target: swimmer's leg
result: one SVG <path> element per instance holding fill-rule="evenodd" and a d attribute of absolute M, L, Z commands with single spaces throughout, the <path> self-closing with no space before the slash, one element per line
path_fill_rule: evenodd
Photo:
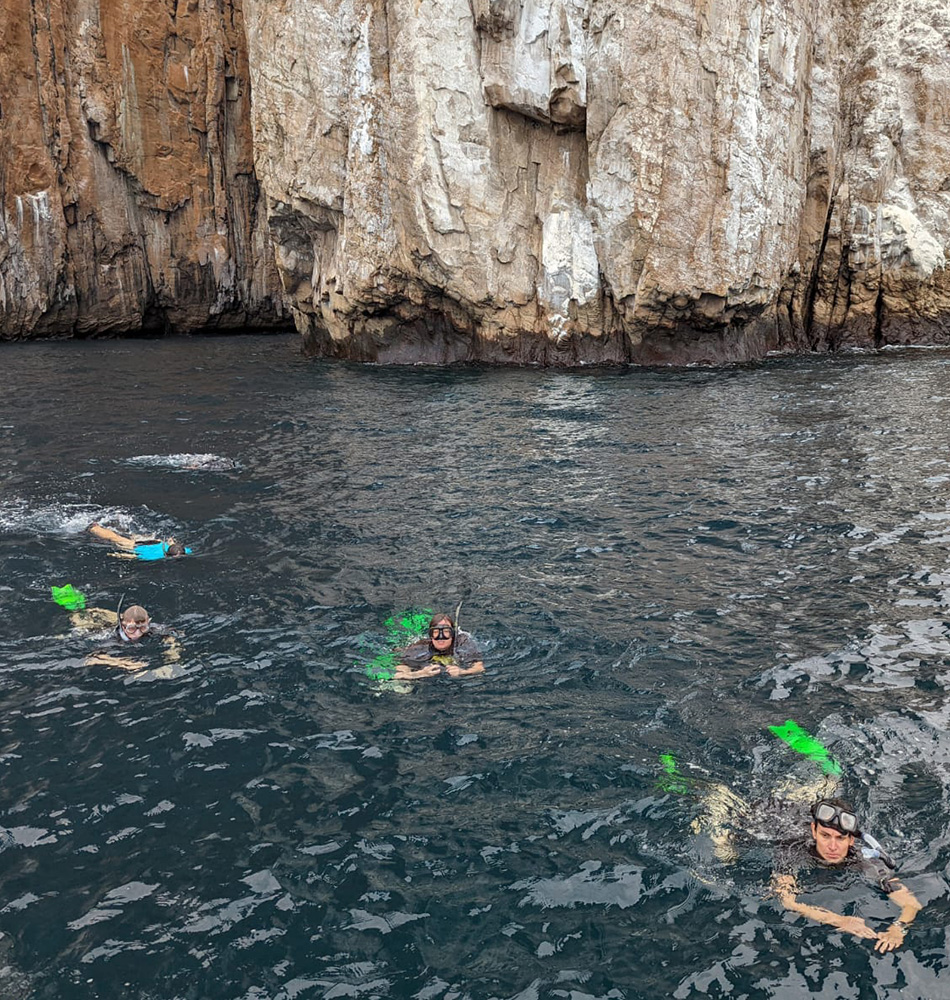
<path fill-rule="evenodd" d="M 789 777 L 774 790 L 772 797 L 777 800 L 797 803 L 808 806 L 812 805 L 820 799 L 836 797 L 839 793 L 841 782 L 839 775 L 819 773 L 810 781 L 803 782 L 793 777 Z"/>
<path fill-rule="evenodd" d="M 726 786 L 716 782 L 705 789 L 700 799 L 703 812 L 692 821 L 691 827 L 694 833 L 707 835 L 711 840 L 716 858 L 725 863 L 734 863 L 737 859 L 738 855 L 734 840 L 734 828 L 750 812 L 748 803 Z"/>
<path fill-rule="evenodd" d="M 92 632 L 115 627 L 118 623 L 118 617 L 115 611 L 93 607 L 70 614 L 70 622 L 77 630 Z"/>
<path fill-rule="evenodd" d="M 94 522 L 85 530 L 90 534 L 105 541 L 110 542 L 120 548 L 130 550 L 134 547 L 135 542 L 132 538 Z"/>

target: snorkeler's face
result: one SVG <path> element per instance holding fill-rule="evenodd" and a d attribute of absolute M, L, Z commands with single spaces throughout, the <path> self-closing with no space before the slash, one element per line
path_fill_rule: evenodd
<path fill-rule="evenodd" d="M 843 862 L 854 842 L 854 835 L 845 834 L 832 827 L 826 826 L 813 822 L 810 827 L 815 843 L 816 851 L 823 860 L 831 864 Z"/>
<path fill-rule="evenodd" d="M 429 633 L 429 639 L 433 648 L 440 652 L 445 652 L 451 648 L 454 638 L 454 630 L 452 626 L 447 623 L 441 623 L 430 628 Z"/>
<path fill-rule="evenodd" d="M 122 629 L 130 641 L 134 642 L 138 641 L 146 635 L 149 629 L 149 623 L 147 619 L 146 621 L 122 621 Z"/>

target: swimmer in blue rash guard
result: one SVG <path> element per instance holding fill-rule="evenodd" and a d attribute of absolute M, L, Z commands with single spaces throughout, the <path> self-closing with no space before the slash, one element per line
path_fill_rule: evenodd
<path fill-rule="evenodd" d="M 177 542 L 172 538 L 165 540 L 125 535 L 94 522 L 85 530 L 96 537 L 110 542 L 124 551 L 112 554 L 121 558 L 133 558 L 145 561 L 153 561 L 165 558 L 178 558 L 191 553 L 191 549 Z"/>

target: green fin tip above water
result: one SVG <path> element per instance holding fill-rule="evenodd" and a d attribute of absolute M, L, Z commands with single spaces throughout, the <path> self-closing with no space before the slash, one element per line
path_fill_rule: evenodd
<path fill-rule="evenodd" d="M 689 791 L 689 780 L 682 775 L 672 754 L 659 754 L 659 760 L 664 772 L 657 783 L 657 788 L 665 793 L 676 794 L 683 794 Z"/>
<path fill-rule="evenodd" d="M 68 583 L 61 587 L 51 585 L 50 589 L 52 598 L 54 602 L 70 611 L 84 610 L 86 606 L 86 599 L 83 593 Z"/>
<path fill-rule="evenodd" d="M 828 750 L 815 738 L 808 733 L 794 719 L 788 719 L 784 724 L 768 726 L 769 730 L 793 750 L 818 764 L 826 775 L 840 775 L 842 771 L 841 765 L 831 757 Z"/>

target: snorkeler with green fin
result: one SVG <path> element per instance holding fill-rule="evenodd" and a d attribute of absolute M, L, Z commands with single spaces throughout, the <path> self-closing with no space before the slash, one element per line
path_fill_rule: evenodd
<path fill-rule="evenodd" d="M 824 746 L 791 718 L 782 724 L 769 726 L 769 730 L 792 750 L 818 765 L 821 774 L 814 783 L 802 785 L 785 784 L 765 802 L 749 803 L 723 784 L 711 782 L 700 794 L 704 812 L 693 821 L 693 832 L 708 834 L 718 860 L 729 863 L 737 860 L 736 834 L 766 836 L 778 846 L 771 885 L 776 897 L 786 909 L 854 936 L 874 941 L 874 950 L 884 953 L 902 945 L 907 929 L 923 905 L 897 877 L 893 861 L 874 837 L 860 830 L 858 820 L 850 804 L 834 795 L 843 769 Z M 898 917 L 882 931 L 876 931 L 861 917 L 844 915 L 800 900 L 803 891 L 797 877 L 802 869 L 856 870 L 900 909 Z M 696 783 L 681 773 L 672 753 L 659 756 L 663 772 L 657 787 L 667 793 L 682 794 L 690 791 Z M 784 812 L 795 811 L 792 837 L 776 836 Z M 810 822 L 803 830 L 801 808 L 810 804 Z M 761 835 L 756 828 L 764 820 L 767 826 Z"/>
<path fill-rule="evenodd" d="M 115 611 L 94 607 L 87 607 L 86 595 L 69 583 L 62 586 L 51 585 L 51 596 L 55 603 L 71 612 L 70 621 L 76 629 L 102 641 L 107 642 L 108 646 L 88 655 L 84 661 L 87 666 L 112 666 L 131 671 L 142 671 L 149 667 L 148 661 L 125 655 L 127 649 L 138 645 L 147 646 L 150 639 L 161 639 L 163 665 L 166 670 L 181 661 L 180 643 L 168 629 L 152 622 L 146 610 L 138 605 L 119 606 Z M 116 655 L 120 649 L 123 655 Z"/>
<path fill-rule="evenodd" d="M 389 681 L 407 681 L 444 674 L 455 677 L 484 672 L 484 665 L 479 648 L 470 634 L 457 629 L 460 602 L 454 619 L 446 614 L 432 614 L 429 610 L 404 612 L 401 616 L 391 616 L 385 623 L 388 630 L 389 649 L 377 655 L 366 667 L 367 675 L 376 680 Z"/>

